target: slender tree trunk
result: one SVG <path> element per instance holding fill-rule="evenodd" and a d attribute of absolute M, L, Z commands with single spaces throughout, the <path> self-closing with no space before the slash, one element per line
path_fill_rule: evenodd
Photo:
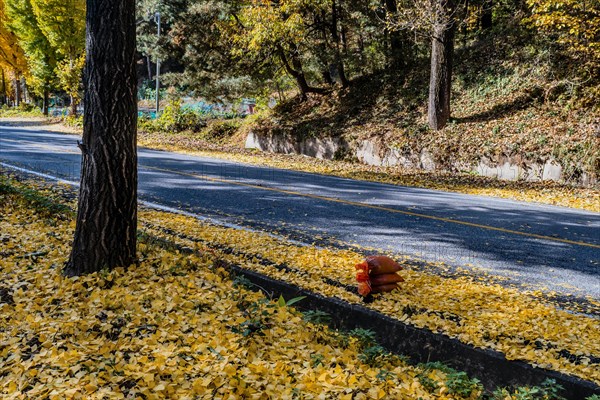
<path fill-rule="evenodd" d="M 455 25 L 453 20 L 454 8 L 453 0 L 443 0 L 439 9 L 438 9 L 437 22 L 434 27 L 432 41 L 431 64 L 429 95 L 428 120 L 430 128 L 434 130 L 440 130 L 446 125 L 450 115 L 450 104 L 452 69 L 452 63 L 454 47 L 454 35 Z"/>
<path fill-rule="evenodd" d="M 401 69 L 404 65 L 403 54 L 403 42 L 401 34 L 398 30 L 390 30 L 386 28 L 387 32 L 389 36 L 389 44 L 388 64 L 392 69 L 397 70 Z M 398 12 L 397 1 L 395 0 L 385 0 L 386 12 L 388 16 L 394 16 Z"/>
<path fill-rule="evenodd" d="M 278 46 L 278 53 L 281 60 L 287 72 L 295 79 L 300 90 L 302 99 L 306 99 L 308 93 L 323 93 L 326 91 L 324 89 L 320 88 L 311 87 L 308 83 L 304 74 L 300 60 L 297 55 L 293 55 L 289 58 L 291 58 L 292 66 L 286 57 L 285 52 L 282 46 Z"/>
<path fill-rule="evenodd" d="M 29 103 L 29 95 L 28 91 L 25 77 L 21 77 L 21 84 L 22 96 L 23 100 L 25 103 Z"/>
<path fill-rule="evenodd" d="M 44 116 L 48 117 L 49 113 L 49 90 L 46 88 L 45 87 L 43 94 L 43 105 L 42 107 Z"/>
<path fill-rule="evenodd" d="M 68 276 L 94 272 L 105 268 L 126 267 L 136 262 L 137 187 L 136 123 L 137 118 L 135 44 L 135 0 L 87 0 L 87 15 L 86 62 L 84 74 L 85 92 L 84 128 L 82 150 L 82 172 L 78 206 L 77 220 L 72 251 L 64 271 Z"/>
<path fill-rule="evenodd" d="M 148 81 L 152 81 L 152 68 L 150 58 L 151 57 L 147 55 L 146 57 L 146 61 L 148 74 Z"/>
<path fill-rule="evenodd" d="M 335 68 L 340 82 L 344 88 L 349 86 L 350 83 L 346 76 L 341 51 L 341 40 L 340 35 L 338 32 L 338 27 L 339 21 L 341 17 L 338 11 L 338 7 L 336 1 L 334 0 L 332 2 L 332 12 L 331 33 L 334 45 L 335 59 Z"/>
<path fill-rule="evenodd" d="M 480 21 L 481 30 L 484 31 L 491 29 L 493 25 L 493 0 L 484 0 L 482 8 L 481 16 Z"/>
<path fill-rule="evenodd" d="M 1 80 L 2 86 L 2 90 L 0 93 L 0 104 L 4 105 L 5 103 L 6 105 L 6 81 L 5 74 L 3 69 L 0 69 L 0 70 L 2 81 Z"/>
<path fill-rule="evenodd" d="M 78 115 L 77 114 L 78 103 L 77 102 L 75 98 L 71 93 L 70 96 L 70 114 L 74 116 Z"/>
<path fill-rule="evenodd" d="M 20 78 L 20 74 L 17 73 L 16 76 L 14 83 L 15 89 L 15 106 L 19 106 L 21 102 L 21 95 L 22 97 L 21 89 Z"/>

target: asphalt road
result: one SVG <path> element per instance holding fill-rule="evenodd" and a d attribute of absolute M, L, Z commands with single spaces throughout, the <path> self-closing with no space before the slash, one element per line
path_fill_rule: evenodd
<path fill-rule="evenodd" d="M 140 199 L 226 222 L 286 234 L 304 242 L 335 241 L 388 251 L 431 262 L 443 262 L 452 266 L 479 267 L 489 273 L 506 277 L 527 287 L 546 288 L 561 293 L 600 299 L 600 214 L 560 207 L 533 204 L 508 200 L 360 181 L 271 168 L 139 148 L 139 191 Z M 35 126 L 23 127 L 6 126 L 0 123 L 0 166 L 9 167 L 14 166 L 70 181 L 79 181 L 80 157 L 76 136 L 50 132 Z"/>

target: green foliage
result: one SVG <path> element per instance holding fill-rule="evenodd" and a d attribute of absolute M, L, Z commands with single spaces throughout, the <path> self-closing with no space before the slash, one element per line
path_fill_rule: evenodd
<path fill-rule="evenodd" d="M 385 382 L 391 379 L 393 379 L 394 375 L 393 373 L 385 369 L 380 369 L 380 370 L 376 376 L 377 379 L 383 382 Z"/>
<path fill-rule="evenodd" d="M 85 55 L 81 54 L 73 60 L 69 59 L 64 59 L 59 62 L 55 70 L 56 71 L 56 75 L 60 83 L 61 88 L 67 92 L 77 103 L 80 99 L 81 79 L 82 72 L 85 62 Z"/>
<path fill-rule="evenodd" d="M 206 126 L 206 120 L 198 113 L 188 108 L 182 107 L 182 101 L 178 99 L 172 99 L 160 114 L 158 118 L 154 120 L 141 118 L 139 122 L 140 129 L 151 132 L 178 132 L 187 131 L 198 132 Z"/>
<path fill-rule="evenodd" d="M 388 357 L 389 353 L 381 346 L 376 344 L 371 346 L 364 348 L 358 356 L 359 360 L 371 366 L 375 367 L 380 366 L 383 361 Z"/>
<path fill-rule="evenodd" d="M 22 185 L 3 175 L 0 175 L 0 196 L 7 195 L 17 195 L 18 199 L 23 201 L 39 213 L 45 217 L 57 217 L 61 218 L 64 216 L 72 217 L 74 213 L 70 207 L 62 203 L 55 198 L 33 188 Z"/>
<path fill-rule="evenodd" d="M 446 384 L 448 388 L 450 394 L 456 395 L 462 398 L 469 398 L 474 393 L 481 392 L 483 388 L 479 381 L 474 378 L 472 379 L 464 372 L 455 371 L 448 374 L 447 377 Z"/>
<path fill-rule="evenodd" d="M 271 328 L 271 311 L 275 306 L 275 304 L 264 298 L 249 304 L 245 303 L 238 303 L 238 308 L 243 311 L 244 315 L 247 319 L 237 325 L 231 326 L 230 328 L 232 332 L 239 334 L 243 337 L 246 338 L 253 335 L 264 335 L 263 330 Z"/>
<path fill-rule="evenodd" d="M 77 128 L 83 128 L 83 115 L 76 116 L 74 115 L 66 115 L 62 120 L 63 124 L 70 127 Z"/>
<path fill-rule="evenodd" d="M 331 322 L 331 318 L 330 314 L 327 313 L 319 310 L 311 310 L 303 312 L 303 319 L 308 322 L 310 322 L 314 324 L 328 324 Z"/>
<path fill-rule="evenodd" d="M 500 388 L 494 391 L 492 397 L 493 400 L 503 400 L 507 399 L 516 400 L 564 400 L 564 397 L 559 393 L 563 392 L 564 388 L 551 379 L 546 379 L 540 386 L 526 387 L 519 387 L 513 390 L 512 391 L 506 388 Z"/>
<path fill-rule="evenodd" d="M 7 27 L 17 36 L 20 45 L 25 53 L 30 74 L 29 83 L 37 94 L 42 96 L 44 92 L 51 90 L 58 84 L 76 101 L 79 97 L 81 77 L 81 71 L 83 66 L 85 42 L 85 0 L 71 0 L 67 1 L 57 0 L 6 0 Z"/>
<path fill-rule="evenodd" d="M 282 295 L 281 294 L 277 301 L 277 306 L 281 308 L 284 307 L 288 307 L 296 303 L 301 301 L 307 297 L 305 296 L 299 296 L 286 301 Z"/>
<path fill-rule="evenodd" d="M 238 288 L 242 287 L 247 289 L 251 289 L 254 285 L 250 280 L 243 275 L 236 275 L 233 279 L 233 286 L 237 288 Z"/>
<path fill-rule="evenodd" d="M 204 138 L 210 141 L 220 141 L 230 137 L 237 131 L 240 126 L 240 119 L 216 119 L 209 122 L 205 129 L 203 129 L 202 133 Z"/>
<path fill-rule="evenodd" d="M 417 376 L 421 385 L 430 393 L 434 393 L 438 388 L 438 383 L 434 380 L 425 375 L 425 374 L 422 373 Z"/>
<path fill-rule="evenodd" d="M 357 340 L 358 346 L 363 349 L 369 347 L 376 346 L 376 334 L 373 330 L 360 328 L 356 328 L 350 331 L 349 330 L 349 335 L 353 337 Z"/>
<path fill-rule="evenodd" d="M 318 366 L 323 364 L 324 356 L 321 354 L 311 354 L 311 365 L 314 369 L 315 368 Z"/>
<path fill-rule="evenodd" d="M 17 107 L 10 107 L 7 105 L 3 105 L 0 109 L 0 117 L 42 117 L 43 115 L 40 109 L 29 103 L 22 103 Z"/>
<path fill-rule="evenodd" d="M 34 13 L 31 0 L 5 0 L 7 23 L 7 28 L 15 34 L 21 47 L 25 52 L 29 73 L 29 84 L 35 93 L 42 96 L 44 92 L 52 89 L 56 83 L 55 70 L 57 63 L 57 57 L 56 50 L 44 34 Z"/>
<path fill-rule="evenodd" d="M 434 362 L 431 362 L 419 364 L 419 367 L 426 371 L 434 370 L 438 370 L 447 374 L 450 373 L 454 372 L 455 370 L 442 362 L 438 361 Z"/>

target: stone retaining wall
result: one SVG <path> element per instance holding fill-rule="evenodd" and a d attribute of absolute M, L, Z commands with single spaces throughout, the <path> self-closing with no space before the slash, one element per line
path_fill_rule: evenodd
<path fill-rule="evenodd" d="M 340 155 L 351 155 L 364 164 L 379 166 L 398 166 L 429 171 L 445 169 L 449 166 L 441 166 L 437 164 L 429 151 L 425 149 L 418 153 L 405 154 L 396 149 L 384 146 L 370 140 L 364 140 L 353 146 L 341 138 L 308 138 L 299 140 L 290 136 L 266 135 L 258 135 L 252 132 L 247 137 L 245 145 L 246 149 L 257 149 L 261 151 L 288 154 L 301 154 L 322 159 L 333 159 Z M 452 169 L 463 171 L 470 171 L 478 175 L 507 180 L 546 181 L 568 182 L 583 185 L 591 185 L 597 183 L 597 179 L 587 174 L 576 177 L 566 176 L 562 165 L 553 159 L 549 159 L 543 164 L 528 162 L 518 155 L 508 157 L 504 156 L 494 160 L 482 157 L 477 165 L 467 165 L 457 162 L 451 164 Z"/>

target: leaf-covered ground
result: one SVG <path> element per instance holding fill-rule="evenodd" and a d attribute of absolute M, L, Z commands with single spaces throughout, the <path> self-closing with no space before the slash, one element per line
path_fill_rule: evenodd
<path fill-rule="evenodd" d="M 313 398 L 332 399 L 444 399 L 477 398 L 481 391 L 480 385 L 462 373 L 435 365 L 409 366 L 400 357 L 389 355 L 373 342 L 370 332 L 341 333 L 309 321 L 308 317 L 279 302 L 247 289 L 216 263 L 216 254 L 210 251 L 185 256 L 143 240 L 139 245 L 140 265 L 74 278 L 64 278 L 59 272 L 68 254 L 73 227 L 72 213 L 62 207 L 47 207 L 52 204 L 30 190 L 11 191 L 5 184 L 0 186 L 0 398 L 5 399 L 259 399 Z"/>
<path fill-rule="evenodd" d="M 301 246 L 270 235 L 210 225 L 189 217 L 148 210 L 140 212 L 140 266 L 76 279 L 64 279 L 58 271 L 67 258 L 73 225 L 70 209 L 26 188 L 12 193 L 4 188 L 0 205 L 0 318 L 0 383 L 2 398 L 114 398 L 144 394 L 148 398 L 179 398 L 240 396 L 266 398 L 270 390 L 298 398 L 355 396 L 399 398 L 460 398 L 449 383 L 448 371 L 406 365 L 397 357 L 386 356 L 376 345 L 365 346 L 359 339 L 304 321 L 302 315 L 235 284 L 222 267 L 226 261 L 350 303 L 363 303 L 356 293 L 353 267 L 364 255 L 356 251 Z M 366 306 L 409 324 L 449 335 L 476 346 L 496 349 L 510 357 L 600 383 L 600 320 L 573 307 L 568 311 L 557 309 L 539 293 L 527 293 L 488 282 L 485 276 L 442 277 L 405 266 L 403 290 L 379 296 Z M 597 312 L 600 304 L 590 299 L 590 306 Z M 186 249 L 185 257 L 176 249 Z M 347 380 L 353 382 L 348 392 Z"/>
<path fill-rule="evenodd" d="M 406 282 L 401 285 L 401 290 L 378 296 L 366 306 L 411 325 L 448 335 L 478 347 L 495 349 L 504 353 L 508 359 L 522 360 L 537 366 L 562 372 L 600 383 L 600 303 L 588 298 L 588 307 L 594 309 L 595 316 L 578 312 L 576 304 L 569 310 L 560 309 L 547 300 L 541 292 L 525 292 L 496 283 L 490 277 L 468 275 L 448 277 L 438 275 L 443 266 L 437 266 L 437 274 L 416 270 L 407 265 L 402 274 Z M 301 246 L 264 234 L 209 225 L 185 216 L 168 216 L 162 212 L 144 211 L 141 215 L 143 229 L 156 236 L 188 248 L 213 251 L 226 260 L 275 278 L 287 281 L 309 290 L 353 303 L 363 303 L 362 299 L 355 290 L 354 265 L 362 260 L 364 253 L 353 251 Z"/>

